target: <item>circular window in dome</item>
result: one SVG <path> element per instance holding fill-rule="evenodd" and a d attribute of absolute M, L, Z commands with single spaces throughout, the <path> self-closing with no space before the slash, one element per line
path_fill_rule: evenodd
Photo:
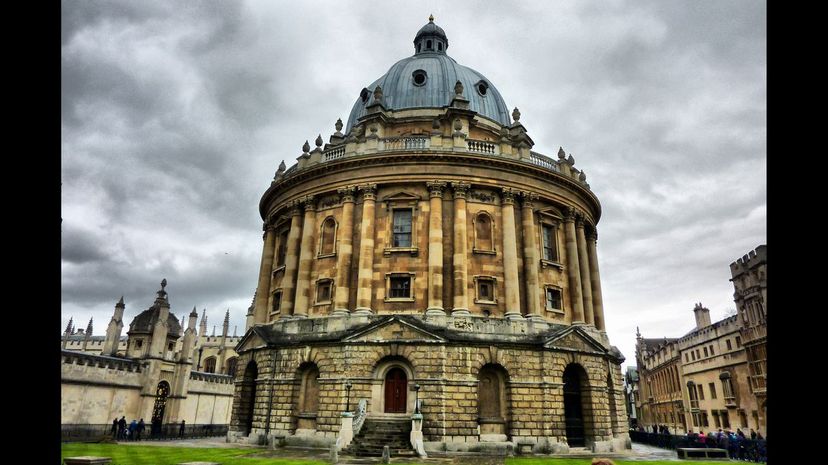
<path fill-rule="evenodd" d="M 370 94 L 367 88 L 363 88 L 363 89 L 360 94 L 360 97 L 363 104 L 367 103 L 367 102 L 369 98 L 369 94 Z"/>
<path fill-rule="evenodd" d="M 480 80 L 475 86 L 476 89 L 478 93 L 482 96 L 486 96 L 488 92 L 488 88 L 489 86 L 487 82 Z"/>
<path fill-rule="evenodd" d="M 413 82 L 415 86 L 422 86 L 426 83 L 427 79 L 427 73 L 423 70 L 417 70 L 412 73 L 413 81 Z"/>

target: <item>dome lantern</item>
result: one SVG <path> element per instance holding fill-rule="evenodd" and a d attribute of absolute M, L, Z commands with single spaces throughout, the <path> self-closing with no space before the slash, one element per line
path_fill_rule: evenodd
<path fill-rule="evenodd" d="M 414 40 L 415 50 L 415 54 L 428 53 L 441 53 L 445 54 L 448 47 L 448 40 L 444 30 L 435 24 L 433 15 L 429 15 L 429 22 L 420 29 L 417 33 Z"/>

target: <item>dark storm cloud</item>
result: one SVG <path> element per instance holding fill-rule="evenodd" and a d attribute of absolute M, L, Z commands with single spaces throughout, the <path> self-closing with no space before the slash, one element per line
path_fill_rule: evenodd
<path fill-rule="evenodd" d="M 62 3 L 62 263 L 63 321 L 96 319 L 96 334 L 101 334 L 120 295 L 125 294 L 128 319 L 151 304 L 160 279 L 166 277 L 174 314 L 205 308 L 211 324 L 221 324 L 225 308 L 231 307 L 231 324 L 241 327 L 256 284 L 262 244 L 258 202 L 280 161 L 293 166 L 303 141 L 331 135 L 336 117 L 346 118 L 361 89 L 386 72 L 393 63 L 413 53 L 412 38 L 431 12 L 450 37 L 448 55 L 488 76 L 511 108 L 518 106 L 537 151 L 554 157 L 559 145 L 573 155 L 602 204 L 599 251 L 610 340 L 631 360 L 636 325 L 646 337 L 677 336 L 693 327 L 692 304 L 702 300 L 716 318 L 733 305 L 728 264 L 765 240 L 766 152 L 765 3 L 736 1 L 609 1 L 593 2 L 445 2 L 364 4 L 360 2 L 257 2 L 76 1 Z"/>

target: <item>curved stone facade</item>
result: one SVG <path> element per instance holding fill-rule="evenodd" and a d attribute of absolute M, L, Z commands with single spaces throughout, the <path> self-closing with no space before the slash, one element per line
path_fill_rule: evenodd
<path fill-rule="evenodd" d="M 236 435 L 291 437 L 299 434 L 332 441 L 341 433 L 340 413 L 365 398 L 369 416 L 413 415 L 416 395 L 422 400 L 424 449 L 479 450 L 488 443 L 517 448 L 523 440 L 537 451 L 561 451 L 580 444 L 598 450 L 625 447 L 626 423 L 620 367 L 623 358 L 606 337 L 596 245 L 601 206 L 572 158 L 559 149 L 556 160 L 536 152 L 516 108 L 508 125 L 476 113 L 468 102 L 480 92 L 458 80 L 443 90 L 445 100 L 419 108 L 392 108 L 378 86 L 345 135 L 340 121 L 327 144 L 317 137 L 314 150 L 306 143 L 295 167 L 281 165 L 260 203 L 264 244 L 257 291 L 247 333 L 237 347 L 239 358 L 232 429 Z M 319 394 L 313 413 L 302 406 L 308 388 Z M 575 399 L 577 414 L 565 410 L 565 391 Z M 581 426 L 568 424 L 564 417 L 580 416 Z M 316 382 L 307 381 L 309 370 L 319 375 Z M 389 388 L 405 384 L 407 393 Z"/>

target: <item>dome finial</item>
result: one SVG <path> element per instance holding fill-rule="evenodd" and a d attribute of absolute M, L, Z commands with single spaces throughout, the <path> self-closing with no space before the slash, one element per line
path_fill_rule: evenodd
<path fill-rule="evenodd" d="M 429 22 L 433 22 L 434 21 L 434 17 L 433 14 L 430 14 L 429 18 Z"/>

